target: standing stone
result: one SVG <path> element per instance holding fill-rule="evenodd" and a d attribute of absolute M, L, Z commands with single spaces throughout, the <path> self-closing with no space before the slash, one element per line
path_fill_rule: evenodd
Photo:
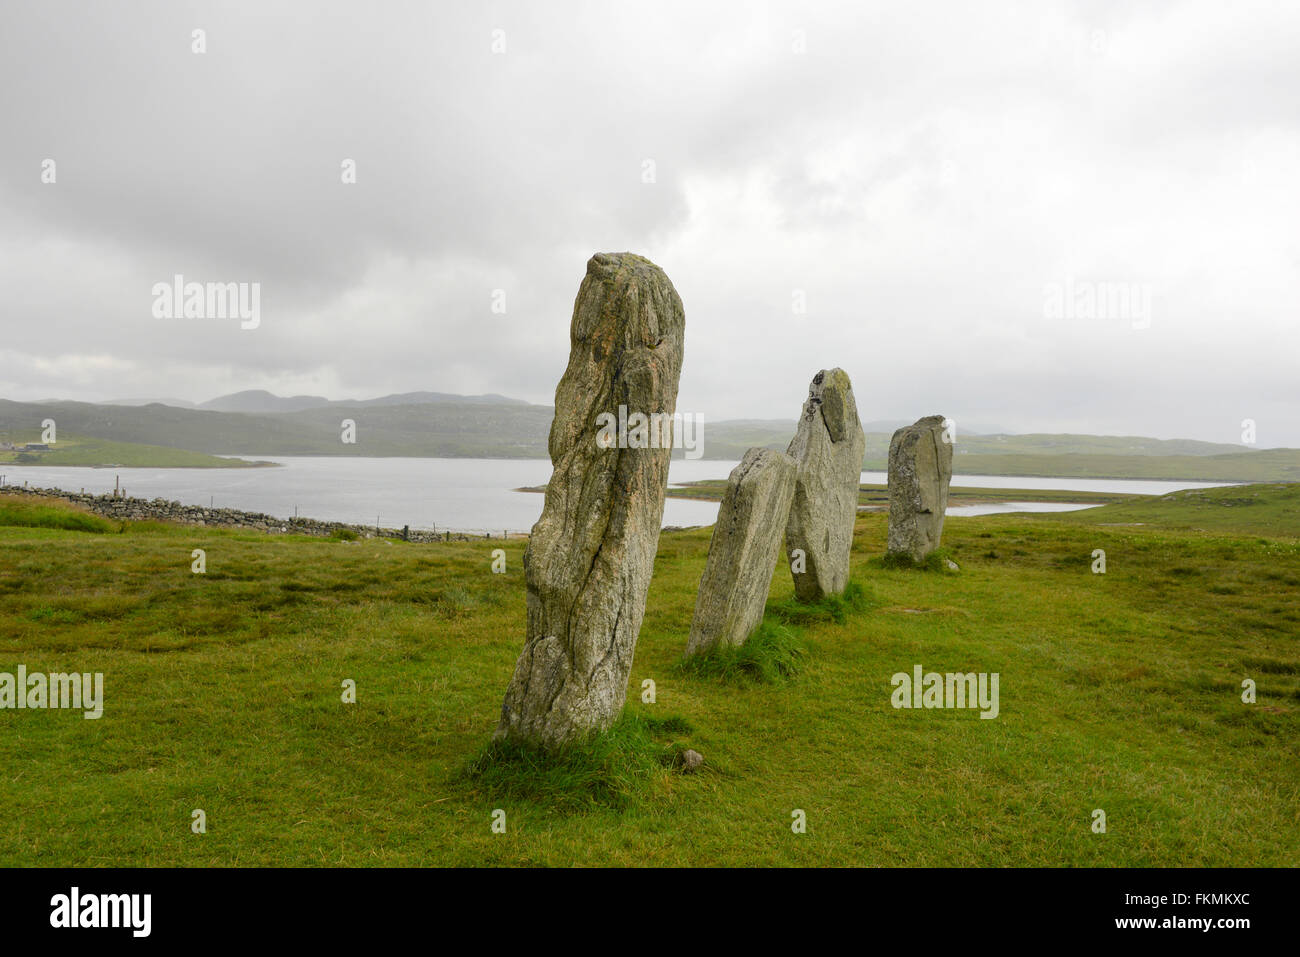
<path fill-rule="evenodd" d="M 687 657 L 721 646 L 741 646 L 761 623 L 795 487 L 796 462 L 789 456 L 773 450 L 750 448 L 739 465 L 732 470 L 712 534 L 707 560 L 700 584 L 686 652 Z"/>
<path fill-rule="evenodd" d="M 918 563 L 939 546 L 952 471 L 953 444 L 943 438 L 945 416 L 932 414 L 896 431 L 891 440 L 888 462 L 889 514 L 888 553 L 898 556 L 907 556 Z"/>
<path fill-rule="evenodd" d="M 526 641 L 505 696 L 496 737 L 551 748 L 609 727 L 622 710 L 661 527 L 684 338 L 684 310 L 679 296 L 662 269 L 638 255 L 623 253 L 593 255 L 577 295 L 571 325 L 571 355 L 557 389 L 549 446 L 553 469 L 543 509 L 524 554 L 527 608 Z M 611 442 L 610 417 L 620 422 L 620 435 Z M 667 428 L 648 428 L 642 417 L 654 415 L 656 423 Z"/>
<path fill-rule="evenodd" d="M 842 369 L 820 370 L 812 381 L 795 436 L 786 452 L 798 462 L 795 491 L 786 527 L 786 545 L 797 599 L 806 602 L 843 592 L 848 582 L 850 552 L 856 516 L 865 441 L 850 380 Z M 799 571 L 797 550 L 802 551 L 803 571 Z"/>

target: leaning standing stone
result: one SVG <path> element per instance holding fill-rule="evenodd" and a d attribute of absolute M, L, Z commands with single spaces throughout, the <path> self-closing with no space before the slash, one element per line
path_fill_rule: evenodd
<path fill-rule="evenodd" d="M 850 552 L 856 516 L 865 442 L 849 376 L 839 368 L 819 372 L 812 381 L 795 436 L 786 452 L 798 462 L 795 492 L 786 528 L 786 542 L 797 599 L 808 602 L 844 591 L 848 581 Z"/>
<path fill-rule="evenodd" d="M 896 431 L 891 440 L 888 462 L 889 514 L 888 551 L 891 555 L 905 556 L 918 563 L 939 546 L 952 471 L 952 443 L 944 438 L 944 415 L 931 415 Z"/>
<path fill-rule="evenodd" d="M 700 584 L 686 652 L 687 657 L 721 646 L 741 646 L 761 623 L 795 487 L 796 462 L 789 456 L 773 450 L 750 448 L 739 465 L 731 472 L 713 531 L 705 567 Z"/>
<path fill-rule="evenodd" d="M 557 390 L 549 446 L 553 469 L 541 517 L 534 527 L 524 558 L 527 593 L 527 636 L 505 696 L 496 737 L 553 748 L 613 724 L 623 705 L 661 527 L 671 445 L 671 417 L 674 412 L 683 352 L 684 310 L 676 290 L 661 269 L 638 255 L 624 253 L 593 255 L 577 296 L 571 324 L 571 355 Z M 627 441 L 610 442 L 606 425 L 610 417 L 627 422 Z M 663 429 L 641 428 L 641 416 L 654 416 Z M 623 447 L 644 445 L 647 434 L 655 447 Z"/>

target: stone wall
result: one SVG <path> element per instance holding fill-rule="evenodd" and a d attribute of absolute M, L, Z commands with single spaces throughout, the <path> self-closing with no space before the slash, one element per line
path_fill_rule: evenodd
<path fill-rule="evenodd" d="M 33 488 L 5 485 L 0 492 L 66 501 L 108 519 L 132 521 L 163 521 L 203 527 L 246 529 L 275 534 L 299 534 L 330 538 L 336 531 L 351 531 L 359 538 L 403 538 L 403 530 L 323 521 L 303 517 L 283 519 L 262 513 L 247 512 L 233 509 L 190 506 L 160 498 L 146 499 L 68 492 L 58 489 Z M 411 529 L 407 534 L 407 541 L 418 542 L 483 540 L 495 536 Z"/>

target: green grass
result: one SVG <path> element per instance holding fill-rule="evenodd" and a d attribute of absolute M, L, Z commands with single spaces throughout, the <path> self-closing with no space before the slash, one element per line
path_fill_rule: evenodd
<path fill-rule="evenodd" d="M 787 624 L 804 625 L 821 622 L 826 623 L 844 624 L 851 614 L 865 611 L 872 607 L 874 601 L 860 581 L 850 581 L 841 594 L 829 596 L 814 602 L 803 602 L 796 599 L 792 592 L 779 601 L 769 602 L 768 611 L 778 620 Z"/>
<path fill-rule="evenodd" d="M 120 534 L 93 534 L 42 524 L 0 526 L 0 670 L 104 672 L 104 717 L 61 711 L 0 711 L 0 865 L 554 865 L 1295 866 L 1300 863 L 1300 527 L 1291 508 L 1293 486 L 1218 492 L 1255 499 L 1248 507 L 1143 500 L 1086 513 L 948 518 L 943 544 L 962 572 L 940 575 L 883 567 L 887 516 L 861 515 L 854 540 L 851 593 L 825 606 L 799 607 L 784 565 L 775 570 L 767 622 L 793 632 L 805 647 L 793 679 L 729 681 L 679 668 L 711 530 L 663 534 L 628 690 L 627 715 L 610 736 L 551 765 L 490 745 L 526 625 L 521 541 L 344 544 L 315 538 L 126 522 Z M 893 710 L 890 677 L 917 664 L 929 670 L 1000 673 L 1000 717 L 982 721 L 974 711 Z M 687 747 L 704 755 L 702 774 L 676 772 L 669 756 Z M 207 550 L 207 575 L 190 572 L 192 548 Z M 492 548 L 506 549 L 507 573 L 491 574 Z M 189 832 L 193 809 L 207 812 L 208 834 Z M 1107 811 L 1108 834 L 1090 832 L 1094 808 Z M 1095 548 L 1107 551 L 1107 574 L 1089 571 Z M 807 812 L 807 834 L 790 832 L 792 810 Z M 1257 682 L 1257 704 L 1241 703 L 1244 678 Z M 343 680 L 356 681 L 356 704 L 341 702 Z M 495 809 L 507 812 L 506 834 L 491 832 Z M 642 702 L 645 680 L 655 681 L 655 703 Z"/>
<path fill-rule="evenodd" d="M 71 507 L 61 502 L 51 505 L 18 496 L 0 494 L 0 526 L 8 526 L 59 529 L 103 534 L 119 530 L 118 525 L 98 516 Z"/>
<path fill-rule="evenodd" d="M 515 743 L 493 741 L 467 763 L 464 775 L 479 793 L 504 803 L 522 799 L 565 810 L 587 809 L 604 806 L 623 808 L 653 793 L 667 794 L 677 753 L 681 750 L 676 738 L 691 731 L 689 723 L 680 718 L 652 717 L 629 707 L 610 730 L 555 753 Z"/>
<path fill-rule="evenodd" d="M 923 571 L 937 573 L 947 573 L 955 570 L 949 568 L 947 562 L 952 560 L 948 549 L 941 547 L 932 551 L 919 561 L 907 554 L 888 552 L 878 559 L 879 567 L 896 570 L 901 569 Z"/>
<path fill-rule="evenodd" d="M 1064 520 L 1086 525 L 1155 524 L 1161 527 L 1211 533 L 1225 532 L 1265 536 L 1297 537 L 1300 533 L 1300 483 L 1276 483 L 1178 491 L 1154 498 L 1132 499 L 1105 507 L 1061 515 Z"/>
<path fill-rule="evenodd" d="M 685 675 L 712 677 L 730 683 L 746 684 L 752 682 L 771 683 L 796 676 L 807 650 L 799 631 L 765 620 L 743 645 L 736 647 L 718 648 L 685 659 L 679 666 Z"/>

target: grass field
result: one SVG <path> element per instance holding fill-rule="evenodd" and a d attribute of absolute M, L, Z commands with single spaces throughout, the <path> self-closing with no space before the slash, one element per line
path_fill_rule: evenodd
<path fill-rule="evenodd" d="M 70 509 L 0 499 L 0 671 L 103 671 L 105 704 L 99 721 L 72 711 L 0 710 L 0 865 L 1091 865 L 1300 865 L 1300 486 L 1225 489 L 1122 503 L 1080 513 L 949 518 L 944 549 L 962 570 L 945 574 L 883 568 L 886 516 L 860 516 L 853 551 L 854 600 L 800 612 L 785 567 L 777 566 L 766 627 L 794 650 L 797 672 L 763 679 L 743 669 L 684 669 L 680 664 L 710 530 L 663 534 L 620 732 L 570 768 L 470 774 L 481 765 L 524 632 L 523 542 L 506 542 L 507 573 L 489 571 L 497 541 L 424 545 L 370 541 L 347 543 L 157 525 L 88 522 Z M 894 710 L 890 677 L 919 663 L 928 671 L 998 672 L 1001 714 L 990 721 L 969 710 Z M 645 755 L 690 747 L 704 754 L 705 768 L 687 776 Z M 191 573 L 191 549 L 206 549 L 207 574 Z M 209 832 L 191 833 L 192 810 L 205 810 Z M 1245 678 L 1257 682 L 1257 704 L 1240 700 Z M 340 701 L 343 680 L 356 681 L 356 704 Z M 1107 573 L 1090 572 L 1096 548 L 1106 550 Z M 1092 833 L 1093 810 L 1105 810 L 1107 833 Z M 656 682 L 656 703 L 641 703 L 643 680 Z M 806 812 L 807 833 L 791 832 L 794 810 Z M 492 833 L 493 810 L 505 811 L 505 834 Z"/>
<path fill-rule="evenodd" d="M 1060 516 L 1067 521 L 1096 525 L 1141 524 L 1151 523 L 1165 528 L 1203 532 L 1265 536 L 1300 535 L 1300 484 L 1274 483 L 1206 489 L 1193 489 L 1177 491 L 1151 499 L 1134 497 L 1104 510 L 1089 510 Z"/>

